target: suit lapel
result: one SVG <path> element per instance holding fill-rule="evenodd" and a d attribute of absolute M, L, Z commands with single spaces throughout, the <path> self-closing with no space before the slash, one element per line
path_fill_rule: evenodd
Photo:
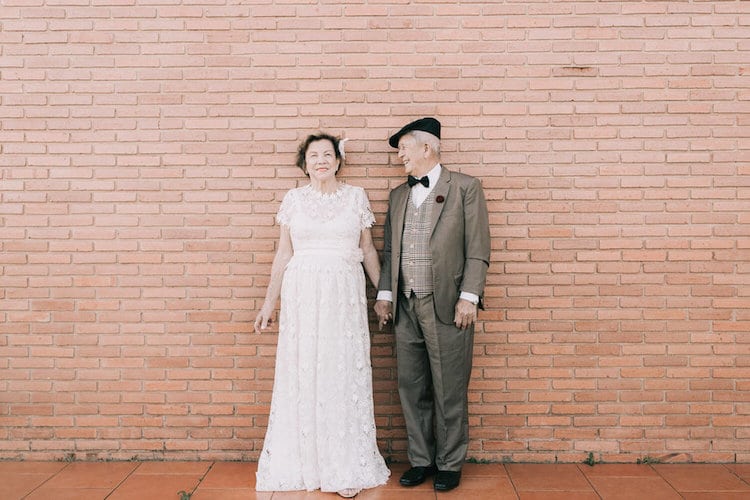
<path fill-rule="evenodd" d="M 450 188 L 451 172 L 443 166 L 441 172 L 441 174 L 434 189 L 435 196 L 433 206 L 431 226 L 431 234 L 432 234 L 442 213 Z M 440 196 L 443 201 L 438 201 Z"/>
<path fill-rule="evenodd" d="M 403 235 L 406 209 L 410 192 L 408 185 L 404 184 L 399 187 L 397 187 L 393 197 L 393 206 L 391 226 L 391 231 L 394 236 L 392 244 L 392 252 L 394 256 L 400 256 L 401 250 L 401 243 Z"/>

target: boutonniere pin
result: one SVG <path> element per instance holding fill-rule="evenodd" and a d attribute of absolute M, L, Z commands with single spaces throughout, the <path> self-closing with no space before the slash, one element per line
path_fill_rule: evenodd
<path fill-rule="evenodd" d="M 443 203 L 445 199 L 442 195 L 438 195 L 436 198 L 436 202 L 439 203 Z"/>

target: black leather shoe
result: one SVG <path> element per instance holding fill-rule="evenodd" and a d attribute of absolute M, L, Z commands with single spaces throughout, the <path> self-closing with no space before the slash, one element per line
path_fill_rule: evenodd
<path fill-rule="evenodd" d="M 459 485 L 461 476 L 461 471 L 438 471 L 436 476 L 434 480 L 434 489 L 438 491 L 447 491 L 451 490 L 455 488 Z"/>
<path fill-rule="evenodd" d="M 437 468 L 433 465 L 429 466 L 419 466 L 413 467 L 403 473 L 399 481 L 402 486 L 416 486 L 421 484 L 425 481 L 427 477 L 434 475 L 437 472 Z"/>

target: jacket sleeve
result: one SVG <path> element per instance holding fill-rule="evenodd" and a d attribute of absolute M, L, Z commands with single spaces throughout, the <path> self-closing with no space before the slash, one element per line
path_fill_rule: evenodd
<path fill-rule="evenodd" d="M 384 290 L 393 292 L 391 284 L 391 244 L 392 240 L 391 233 L 391 220 L 390 201 L 389 204 L 389 209 L 387 210 L 384 228 L 384 245 L 382 253 L 381 266 L 381 271 L 378 286 L 378 291 L 384 291 Z"/>
<path fill-rule="evenodd" d="M 465 225 L 464 238 L 465 260 L 463 278 L 460 288 L 461 291 L 472 293 L 480 297 L 480 306 L 482 305 L 487 272 L 490 259 L 490 241 L 489 220 L 485 197 L 479 179 L 474 178 L 466 190 L 464 200 Z"/>

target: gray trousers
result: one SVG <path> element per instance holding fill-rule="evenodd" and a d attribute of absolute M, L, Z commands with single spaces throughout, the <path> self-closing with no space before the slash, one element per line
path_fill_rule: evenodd
<path fill-rule="evenodd" d="M 435 463 L 440 471 L 460 471 L 465 460 L 468 448 L 468 400 L 467 393 L 472 364 L 474 326 L 462 331 L 453 324 L 443 324 L 436 318 L 433 294 L 421 299 L 412 294 L 409 298 L 402 295 L 398 303 L 398 314 L 395 326 L 399 393 L 405 419 L 408 438 L 408 457 L 412 466 L 426 466 Z"/>

